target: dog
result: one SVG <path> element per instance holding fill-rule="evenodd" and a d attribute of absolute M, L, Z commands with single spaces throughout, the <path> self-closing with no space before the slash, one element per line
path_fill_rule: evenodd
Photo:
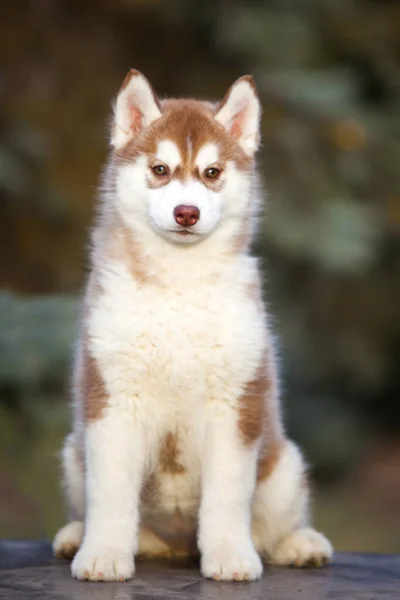
<path fill-rule="evenodd" d="M 57 534 L 52 545 L 56 556 L 73 558 L 71 570 L 77 580 L 129 580 L 135 573 L 135 557 L 199 556 L 202 576 L 218 580 L 252 581 L 262 577 L 262 560 L 280 565 L 321 566 L 331 561 L 332 549 L 330 542 L 309 524 L 309 488 L 305 465 L 299 448 L 285 436 L 280 409 L 275 346 L 262 296 L 258 261 L 249 253 L 260 207 L 260 192 L 254 160 L 260 137 L 260 103 L 252 76 L 238 78 L 218 104 L 191 99 L 159 99 L 146 78 L 138 71 L 130 70 L 115 101 L 109 161 L 104 174 L 97 218 L 92 234 L 91 267 L 82 308 L 82 316 L 73 369 L 73 428 L 62 451 L 65 494 L 69 510 L 69 522 Z"/>

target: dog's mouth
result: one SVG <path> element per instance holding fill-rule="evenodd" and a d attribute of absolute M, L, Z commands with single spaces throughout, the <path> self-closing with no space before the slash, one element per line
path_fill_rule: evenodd
<path fill-rule="evenodd" d="M 181 236 L 183 237 L 188 236 L 195 235 L 199 235 L 194 232 L 187 229 L 184 229 L 180 230 L 170 230 L 170 232 Z"/>

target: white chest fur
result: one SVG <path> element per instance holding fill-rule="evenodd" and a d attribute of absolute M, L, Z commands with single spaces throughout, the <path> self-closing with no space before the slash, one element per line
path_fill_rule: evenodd
<path fill-rule="evenodd" d="M 193 280 L 185 283 L 171 275 L 170 286 L 161 286 L 153 282 L 140 286 L 122 269 L 107 276 L 102 283 L 104 291 L 93 305 L 88 326 L 91 340 L 91 351 L 99 364 L 111 395 L 145 396 L 159 404 L 159 411 L 165 405 L 169 413 L 175 409 L 182 409 L 182 402 L 190 410 L 214 394 L 229 394 L 229 390 L 250 380 L 258 366 L 265 344 L 264 317 L 256 301 L 249 295 L 248 270 L 241 277 L 208 281 L 199 279 L 194 287 Z"/>

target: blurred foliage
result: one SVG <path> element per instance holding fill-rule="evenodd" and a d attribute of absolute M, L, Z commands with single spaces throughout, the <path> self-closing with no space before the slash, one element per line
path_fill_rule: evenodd
<path fill-rule="evenodd" d="M 258 161 L 267 189 L 267 206 L 255 247 L 265 266 L 265 294 L 270 304 L 281 349 L 285 407 L 289 433 L 303 445 L 319 485 L 317 519 L 342 549 L 399 550 L 400 462 L 399 418 L 400 292 L 400 3 L 387 0 L 136 0 L 3 0 L 0 9 L 0 285 L 6 290 L 0 297 L 0 535 L 51 535 L 61 519 L 56 454 L 67 426 L 68 373 L 80 293 L 85 275 L 86 245 L 99 173 L 105 158 L 111 100 L 131 65 L 144 71 L 161 95 L 188 95 L 218 99 L 237 76 L 249 71 L 255 75 L 263 105 L 263 147 Z"/>

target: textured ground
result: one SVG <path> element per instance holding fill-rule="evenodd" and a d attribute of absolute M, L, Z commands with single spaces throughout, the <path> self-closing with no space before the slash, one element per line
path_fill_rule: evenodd
<path fill-rule="evenodd" d="M 74 581 L 70 576 L 68 562 L 58 561 L 52 558 L 50 545 L 45 542 L 3 541 L 0 545 L 0 600 L 11 600 L 91 600 L 130 600 L 169 599 L 184 600 L 188 599 L 215 600 L 314 600 L 376 600 L 380 598 L 395 600 L 400 599 L 400 556 L 363 554 L 338 554 L 333 564 L 325 569 L 296 570 L 267 567 L 262 581 L 249 584 L 243 583 L 224 583 L 207 581 L 202 578 L 195 563 L 159 562 L 138 562 L 136 579 L 126 583 L 94 583 Z"/>

